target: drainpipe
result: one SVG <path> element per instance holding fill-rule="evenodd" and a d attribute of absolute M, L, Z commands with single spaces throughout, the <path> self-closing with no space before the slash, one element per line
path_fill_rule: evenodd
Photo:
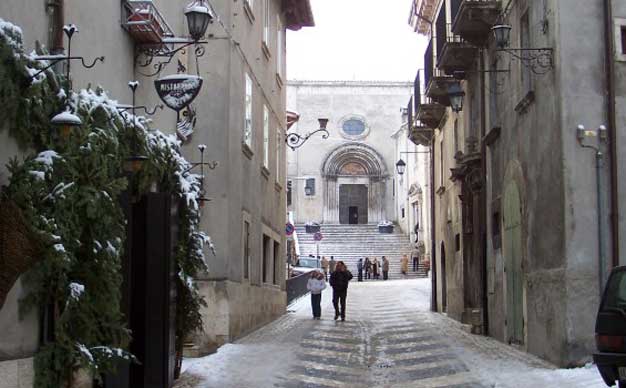
<path fill-rule="evenodd" d="M 486 80 L 484 50 L 479 49 L 480 70 L 479 74 L 480 80 L 480 88 L 481 92 L 480 101 L 481 131 L 480 135 L 481 143 L 481 180 L 482 190 L 480 199 L 481 203 L 480 213 L 483 218 L 480 223 L 480 248 L 482 263 L 482 280 L 483 306 L 482 310 L 483 314 L 483 319 L 484 335 L 489 335 L 488 297 L 487 268 L 487 238 L 486 227 L 488 218 L 487 215 L 487 180 L 486 175 L 487 171 L 486 152 L 485 138 L 486 134 Z"/>
<path fill-rule="evenodd" d="M 436 237 L 435 232 L 436 228 L 435 199 L 435 175 L 434 171 L 435 151 L 434 132 L 430 146 L 431 147 L 430 154 L 430 185 L 431 229 L 431 311 L 436 312 L 437 310 L 437 280 L 436 275 L 437 271 L 436 258 Z M 445 290 L 441 291 L 445 293 Z"/>
<path fill-rule="evenodd" d="M 613 267 L 619 265 L 620 254 L 619 239 L 619 213 L 618 190 L 618 178 L 617 173 L 618 169 L 617 158 L 617 140 L 616 107 L 615 72 L 614 43 L 613 17 L 612 0 L 604 0 L 605 46 L 605 65 L 607 97 L 607 109 L 608 139 L 610 146 L 610 182 L 611 188 L 610 192 L 611 210 L 610 220 L 611 228 L 612 250 L 612 258 L 611 263 Z"/>

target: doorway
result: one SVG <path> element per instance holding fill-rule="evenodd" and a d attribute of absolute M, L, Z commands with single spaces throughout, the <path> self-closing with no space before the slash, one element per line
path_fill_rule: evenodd
<path fill-rule="evenodd" d="M 339 218 L 340 224 L 368 224 L 368 189 L 367 185 L 361 184 L 342 184 L 339 188 Z"/>
<path fill-rule="evenodd" d="M 515 181 L 506 184 L 504 199 L 504 207 L 503 222 L 504 226 L 503 245 L 504 265 L 506 288 L 506 324 L 507 342 L 515 344 L 524 344 L 524 336 L 523 298 L 522 245 L 522 227 L 520 191 Z"/>
<path fill-rule="evenodd" d="M 349 224 L 358 224 L 359 217 L 358 216 L 358 207 L 354 206 L 350 206 L 349 209 Z"/>
<path fill-rule="evenodd" d="M 447 284 L 446 277 L 447 279 L 446 270 L 446 252 L 444 243 L 442 241 L 441 246 L 441 268 L 442 290 L 442 312 L 447 312 Z"/>

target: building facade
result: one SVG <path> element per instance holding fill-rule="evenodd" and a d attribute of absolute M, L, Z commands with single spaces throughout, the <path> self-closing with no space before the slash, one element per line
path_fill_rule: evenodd
<path fill-rule="evenodd" d="M 9 1 L 0 3 L 0 18 L 21 27 L 27 52 L 43 45 L 50 53 L 61 53 L 67 49 L 62 30 L 63 24 L 74 23 L 80 29 L 72 43 L 72 53 L 88 60 L 104 55 L 105 61 L 92 69 L 72 66 L 72 83 L 75 90 L 102 85 L 109 97 L 123 103 L 131 103 L 128 81 L 138 80 L 137 104 L 152 107 L 161 103 L 152 83 L 156 78 L 180 72 L 200 75 L 205 83 L 193 105 L 193 135 L 188 131 L 181 136 L 183 153 L 189 161 L 199 162 L 198 145 L 206 145 L 205 159 L 219 163 L 214 170 L 205 169 L 205 194 L 212 199 L 202 209 L 201 228 L 212 236 L 216 253 L 205 252 L 209 270 L 196 281 L 208 305 L 202 310 L 205 331 L 196 338 L 195 353 L 205 354 L 284 313 L 286 304 L 285 281 L 285 253 L 286 163 L 285 132 L 286 128 L 285 31 L 314 25 L 309 0 L 246 0 L 237 2 L 214 0 L 209 3 L 215 20 L 207 29 L 204 56 L 194 57 L 192 46 L 163 65 L 160 74 L 154 74 L 160 57 L 149 63 L 139 50 L 143 44 L 128 32 L 132 7 L 146 7 L 153 17 L 157 13 L 162 29 L 177 37 L 189 36 L 184 14 L 188 1 L 127 1 L 92 4 L 61 1 L 47 4 L 37 1 Z M 9 293 L 0 313 L 0 376 L 11 376 L 10 382 L 26 387 L 32 376 L 32 357 L 39 347 L 39 329 L 41 318 L 34 313 L 19 319 L 19 300 L 27 292 L 19 279 Z M 10 159 L 28 154 L 29 150 L 20 149 L 5 129 L 0 131 L 0 186 L 5 185 L 9 178 L 6 166 Z M 166 109 L 153 116 L 150 126 L 171 134 L 176 134 L 178 121 L 176 112 Z"/>
<path fill-rule="evenodd" d="M 394 204 L 396 179 L 395 175 L 396 151 L 390 138 L 402 123 L 401 110 L 410 94 L 410 84 L 399 82 L 377 82 L 355 81 L 351 82 L 311 81 L 289 81 L 288 86 L 288 109 L 298 113 L 300 118 L 290 131 L 303 135 L 318 128 L 317 118 L 328 118 L 329 137 L 325 139 L 318 135 L 311 137 L 302 147 L 294 152 L 289 151 L 288 162 L 288 184 L 290 188 L 288 209 L 294 213 L 296 223 L 316 222 L 330 224 L 364 224 L 398 220 Z"/>
<path fill-rule="evenodd" d="M 624 75 L 623 17 L 626 9 L 621 3 L 608 1 L 443 1 L 415 0 L 411 11 L 414 28 L 431 39 L 416 84 L 413 138 L 434 150 L 436 242 L 436 309 L 472 326 L 475 333 L 485 333 L 563 366 L 579 365 L 589 360 L 594 347 L 594 325 L 601 286 L 610 267 L 625 263 L 619 241 L 624 231 L 619 208 L 624 194 L 621 162 L 623 157 Z M 492 27 L 499 24 L 512 27 L 509 44 L 497 45 Z M 465 97 L 463 107 L 453 110 L 452 85 L 461 86 Z M 594 146 L 602 155 L 597 171 L 594 150 L 582 146 Z M 593 132 L 576 131 L 580 124 Z"/>

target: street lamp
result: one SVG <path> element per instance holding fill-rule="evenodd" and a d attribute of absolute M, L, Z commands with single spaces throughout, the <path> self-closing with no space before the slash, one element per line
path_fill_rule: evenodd
<path fill-rule="evenodd" d="M 205 34 L 209 24 L 211 23 L 214 17 L 213 16 L 208 5 L 205 0 L 197 0 L 189 4 L 184 12 L 186 17 L 190 36 L 191 36 L 194 41 L 199 41 Z"/>
<path fill-rule="evenodd" d="M 50 122 L 53 125 L 60 128 L 60 132 L 61 136 L 64 140 L 67 140 L 73 128 L 82 126 L 82 120 L 77 116 L 69 111 L 69 107 L 68 110 L 58 114 L 53 117 Z"/>
<path fill-rule="evenodd" d="M 401 158 L 396 164 L 397 173 L 401 176 L 405 173 L 406 168 L 406 164 Z"/>
<path fill-rule="evenodd" d="M 465 93 L 462 88 L 460 82 L 456 81 L 449 84 L 447 89 L 449 98 L 451 105 L 451 109 L 456 113 L 461 112 L 463 108 L 463 104 Z"/>
<path fill-rule="evenodd" d="M 319 129 L 316 130 L 303 136 L 300 135 L 294 132 L 288 133 L 286 135 L 285 141 L 290 148 L 295 151 L 295 149 L 301 146 L 313 135 L 318 132 L 322 132 L 322 138 L 326 140 L 329 136 L 329 132 L 326 130 L 329 119 L 325 118 L 318 118 L 319 125 Z"/>
<path fill-rule="evenodd" d="M 497 24 L 491 28 L 494 37 L 497 50 L 495 51 L 505 51 L 518 60 L 526 67 L 536 74 L 545 74 L 553 68 L 553 48 L 509 48 L 512 26 L 505 24 Z"/>
<path fill-rule="evenodd" d="M 494 35 L 496 46 L 499 49 L 504 49 L 509 46 L 510 40 L 510 33 L 512 29 L 512 26 L 504 24 L 500 24 L 492 27 L 492 31 Z"/>

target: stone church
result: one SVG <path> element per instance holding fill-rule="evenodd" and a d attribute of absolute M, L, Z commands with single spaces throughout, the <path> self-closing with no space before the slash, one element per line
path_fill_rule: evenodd
<path fill-rule="evenodd" d="M 402 110 L 411 94 L 411 84 L 403 82 L 339 81 L 289 81 L 287 93 L 287 109 L 299 115 L 299 121 L 289 130 L 303 136 L 319 128 L 318 118 L 327 118 L 329 135 L 326 139 L 318 132 L 299 148 L 288 150 L 288 210 L 293 212 L 295 223 L 317 222 L 327 224 L 365 224 L 399 220 L 394 204 L 396 177 L 396 143 L 391 137 L 402 125 Z"/>

